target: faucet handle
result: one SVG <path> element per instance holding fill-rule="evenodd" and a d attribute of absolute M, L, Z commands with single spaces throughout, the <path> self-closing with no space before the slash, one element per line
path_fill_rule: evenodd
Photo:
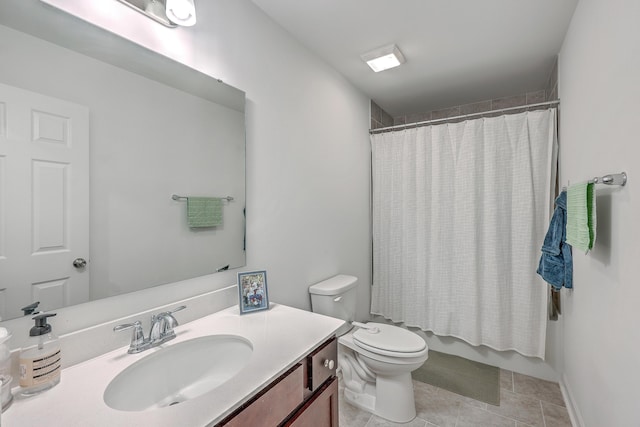
<path fill-rule="evenodd" d="M 177 307 L 170 311 L 166 312 L 168 314 L 172 314 L 178 311 L 180 311 L 186 308 L 188 308 L 184 305 Z"/>
<path fill-rule="evenodd" d="M 130 345 L 128 352 L 129 354 L 133 354 L 141 352 L 145 350 L 150 347 L 150 342 L 144 339 L 144 332 L 140 321 L 136 321 L 133 323 L 117 325 L 113 329 L 114 332 L 131 329 L 133 329 Z"/>
<path fill-rule="evenodd" d="M 161 324 L 161 335 L 163 338 L 164 343 L 176 337 L 175 333 L 173 329 L 179 325 L 178 320 L 172 314 L 176 312 L 182 310 L 187 307 L 183 305 L 176 308 L 170 311 L 159 314 L 158 316 L 162 316 L 163 320 Z"/>

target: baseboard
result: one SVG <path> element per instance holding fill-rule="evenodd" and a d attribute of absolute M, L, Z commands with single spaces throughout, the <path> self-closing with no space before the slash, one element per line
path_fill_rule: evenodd
<path fill-rule="evenodd" d="M 585 427 L 585 425 L 578 407 L 576 403 L 572 393 L 565 374 L 562 374 L 559 383 L 566 407 L 570 417 L 571 422 L 573 427 Z"/>

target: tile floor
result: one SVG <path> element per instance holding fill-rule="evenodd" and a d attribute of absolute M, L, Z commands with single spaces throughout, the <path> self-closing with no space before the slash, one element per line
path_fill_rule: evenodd
<path fill-rule="evenodd" d="M 409 423 L 399 424 L 390 422 L 348 404 L 343 399 L 343 387 L 340 388 L 339 403 L 339 427 L 391 427 L 395 426 L 418 427 L 543 427 L 571 427 L 570 419 L 558 384 L 505 370 L 500 370 L 500 406 L 495 406 L 458 395 L 425 383 L 414 381 L 417 417 Z"/>

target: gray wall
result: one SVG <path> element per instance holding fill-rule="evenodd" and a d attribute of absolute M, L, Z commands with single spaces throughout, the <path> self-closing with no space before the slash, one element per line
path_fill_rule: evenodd
<path fill-rule="evenodd" d="M 597 186 L 597 237 L 593 250 L 587 255 L 574 250 L 574 291 L 564 291 L 564 360 L 563 379 L 578 426 L 640 426 L 639 392 L 640 376 L 640 313 L 639 256 L 640 228 L 637 223 L 640 216 L 640 148 L 637 123 L 640 112 L 640 53 L 638 41 L 640 37 L 640 3 L 632 0 L 580 0 L 559 56 L 558 90 L 561 101 L 560 146 L 560 185 L 582 182 L 594 176 L 626 171 L 630 180 L 625 187 Z"/>

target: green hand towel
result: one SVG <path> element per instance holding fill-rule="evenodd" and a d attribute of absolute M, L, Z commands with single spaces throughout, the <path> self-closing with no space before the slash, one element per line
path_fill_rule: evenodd
<path fill-rule="evenodd" d="M 573 247 L 586 253 L 593 245 L 595 238 L 595 201 L 593 183 L 585 183 L 577 184 L 570 186 L 567 191 L 567 214 L 566 237 L 566 242 Z"/>
<path fill-rule="evenodd" d="M 212 227 L 222 225 L 222 201 L 220 198 L 202 197 L 188 197 L 187 204 L 187 221 L 190 228 Z"/>
<path fill-rule="evenodd" d="M 596 229 L 597 221 L 596 208 L 596 204 L 595 183 L 589 183 L 587 187 L 587 203 L 588 217 L 589 239 L 589 249 L 593 248 L 596 238 Z"/>

